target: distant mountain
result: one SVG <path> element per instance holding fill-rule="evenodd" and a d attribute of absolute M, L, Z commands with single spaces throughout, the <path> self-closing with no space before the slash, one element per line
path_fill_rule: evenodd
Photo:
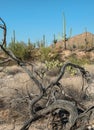
<path fill-rule="evenodd" d="M 72 37 L 66 42 L 67 48 L 71 49 L 72 48 L 84 48 L 86 45 L 87 43 L 87 46 L 94 46 L 94 34 L 93 34 L 89 32 L 85 32 L 85 33 L 80 34 Z M 56 47 L 64 47 L 64 42 L 63 41 L 59 41 L 56 43 Z"/>

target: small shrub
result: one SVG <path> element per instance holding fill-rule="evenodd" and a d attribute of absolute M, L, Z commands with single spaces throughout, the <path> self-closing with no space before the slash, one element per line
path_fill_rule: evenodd
<path fill-rule="evenodd" d="M 74 43 L 73 45 L 73 49 L 76 49 L 76 45 Z"/>
<path fill-rule="evenodd" d="M 50 70 L 54 68 L 59 68 L 64 64 L 62 63 L 58 60 L 54 60 L 54 59 L 51 61 L 45 61 L 45 64 L 48 70 Z"/>
<path fill-rule="evenodd" d="M 67 67 L 67 72 L 72 76 L 77 75 L 77 69 L 74 68 L 70 66 Z"/>
<path fill-rule="evenodd" d="M 33 44 L 29 43 L 28 44 L 25 49 L 24 58 L 25 59 L 30 59 L 34 60 L 36 57 L 36 51 L 37 53 L 35 46 Z"/>
<path fill-rule="evenodd" d="M 25 43 L 21 42 L 22 43 L 18 42 L 14 43 L 15 42 L 11 42 L 9 45 L 9 49 L 13 52 L 15 56 L 19 58 L 24 59 L 24 58 L 26 51 L 26 47 Z"/>
<path fill-rule="evenodd" d="M 50 61 L 50 56 L 49 55 L 51 51 L 51 48 L 49 47 L 41 47 L 39 48 L 40 56 L 40 60 L 43 62 L 45 62 L 45 60 Z"/>
<path fill-rule="evenodd" d="M 91 63 L 90 62 L 89 59 L 85 58 L 78 59 L 74 54 L 73 56 L 71 56 L 69 57 L 69 61 L 75 64 L 82 65 L 80 66 L 87 64 Z"/>
<path fill-rule="evenodd" d="M 9 48 L 15 55 L 15 56 L 23 60 L 25 59 L 26 60 L 31 59 L 35 60 L 34 59 L 36 56 L 36 50 L 33 44 L 30 43 L 26 44 L 23 42 L 15 42 L 17 43 L 12 42 L 9 44 Z"/>

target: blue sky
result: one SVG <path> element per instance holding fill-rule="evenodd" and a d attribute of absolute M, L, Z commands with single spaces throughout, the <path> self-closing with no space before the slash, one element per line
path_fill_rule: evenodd
<path fill-rule="evenodd" d="M 47 42 L 47 43 L 51 43 L 53 39 L 53 35 L 55 34 L 59 39 L 59 35 L 62 35 L 63 29 L 63 12 L 65 13 L 66 21 L 66 28 L 67 36 L 69 36 L 70 28 L 72 28 L 72 36 L 83 33 L 85 30 L 86 27 L 88 32 L 94 33 L 94 0 L 0 0 L 0 17 L 3 18 L 6 23 L 7 27 L 7 43 L 9 43 L 13 34 L 13 30 L 15 30 L 16 36 L 16 40 L 18 41 L 22 41 L 27 42 L 29 37 L 33 43 L 34 42 L 35 42 L 42 39 L 42 36 L 45 34 Z"/>

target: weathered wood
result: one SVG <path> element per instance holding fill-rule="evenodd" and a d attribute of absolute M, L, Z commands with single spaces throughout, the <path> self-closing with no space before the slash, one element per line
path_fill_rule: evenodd
<path fill-rule="evenodd" d="M 20 129 L 23 130 L 29 130 L 26 128 L 29 128 L 32 122 L 39 119 L 40 118 L 44 116 L 48 113 L 50 113 L 55 110 L 58 109 L 64 109 L 69 112 L 70 116 L 69 114 L 69 121 L 66 127 L 67 127 L 67 130 L 71 128 L 78 116 L 78 114 L 76 106 L 72 103 L 68 101 L 64 100 L 57 100 L 56 102 L 48 106 L 48 107 L 41 110 L 36 113 L 36 115 L 26 122 L 22 128 Z"/>

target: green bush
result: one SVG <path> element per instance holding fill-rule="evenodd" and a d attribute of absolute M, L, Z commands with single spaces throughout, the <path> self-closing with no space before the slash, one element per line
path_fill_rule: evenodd
<path fill-rule="evenodd" d="M 22 59 L 24 59 L 24 58 L 26 51 L 26 46 L 22 41 L 21 43 L 17 42 L 16 43 L 12 42 L 9 44 L 9 48 L 15 55 L 16 56 Z"/>
<path fill-rule="evenodd" d="M 72 63 L 76 64 L 81 65 L 81 66 L 86 64 L 90 64 L 90 62 L 88 58 L 83 58 L 79 59 L 75 56 L 70 56 L 68 60 Z"/>
<path fill-rule="evenodd" d="M 49 55 L 51 51 L 51 48 L 49 47 L 41 47 L 39 48 L 40 56 L 40 60 L 43 62 L 51 60 L 50 59 L 50 55 Z"/>
<path fill-rule="evenodd" d="M 28 42 L 28 44 L 25 49 L 24 59 L 33 59 L 33 61 L 36 57 L 36 54 L 37 52 L 34 45 Z"/>
<path fill-rule="evenodd" d="M 15 55 L 16 56 L 19 58 L 24 59 L 24 57 L 26 53 L 26 47 L 27 47 L 25 43 L 21 42 L 15 42 L 17 43 L 11 42 L 8 47 L 9 47 L 9 48 Z"/>
<path fill-rule="evenodd" d="M 8 47 L 15 55 L 16 56 L 21 59 L 23 60 L 27 60 L 31 59 L 35 60 L 33 59 L 36 58 L 36 50 L 33 44 L 30 43 L 26 44 L 23 42 L 15 42 L 17 43 L 11 42 Z"/>

